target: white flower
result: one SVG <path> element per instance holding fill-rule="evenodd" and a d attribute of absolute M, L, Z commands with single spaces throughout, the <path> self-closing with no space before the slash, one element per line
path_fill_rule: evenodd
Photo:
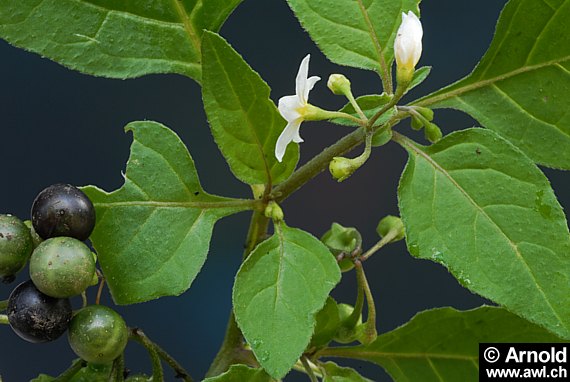
<path fill-rule="evenodd" d="M 402 22 L 398 30 L 394 45 L 395 58 L 397 63 L 398 68 L 410 70 L 414 68 L 419 61 L 422 51 L 422 43 L 423 31 L 421 22 L 415 14 L 411 11 L 406 14 L 402 12 Z"/>
<path fill-rule="evenodd" d="M 296 94 L 280 98 L 278 105 L 279 112 L 288 123 L 278 139 L 275 148 L 275 155 L 278 161 L 281 162 L 285 153 L 287 147 L 290 142 L 294 142 L 299 143 L 304 141 L 299 134 L 299 129 L 301 124 L 305 119 L 305 115 L 308 109 L 308 96 L 315 84 L 321 78 L 316 76 L 308 78 L 308 71 L 310 55 L 307 55 L 301 62 L 296 79 Z"/>

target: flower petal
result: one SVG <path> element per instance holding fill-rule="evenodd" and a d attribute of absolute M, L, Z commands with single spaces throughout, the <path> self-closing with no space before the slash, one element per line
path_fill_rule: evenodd
<path fill-rule="evenodd" d="M 307 79 L 304 96 L 305 102 L 308 102 L 309 97 L 309 93 L 313 88 L 314 86 L 321 78 L 317 76 L 314 76 Z"/>
<path fill-rule="evenodd" d="M 309 53 L 302 61 L 300 65 L 296 79 L 296 94 L 301 100 L 301 102 L 306 103 L 307 101 L 305 94 L 309 92 L 306 91 L 307 85 L 308 73 L 310 57 Z"/>
<path fill-rule="evenodd" d="M 275 149 L 275 155 L 278 161 L 281 162 L 285 154 L 287 146 L 292 142 L 303 142 L 299 135 L 299 130 L 302 120 L 303 119 L 297 119 L 297 120 L 289 122 L 278 138 Z"/>
<path fill-rule="evenodd" d="M 422 49 L 423 28 L 419 19 L 411 10 L 407 14 L 402 12 L 402 22 L 398 30 L 394 45 L 395 56 L 398 66 L 407 67 L 415 67 L 421 57 Z"/>
<path fill-rule="evenodd" d="M 283 118 L 289 122 L 293 121 L 302 117 L 298 110 L 304 106 L 299 98 L 295 95 L 290 96 L 285 96 L 280 98 L 278 103 L 278 107 L 279 111 Z"/>

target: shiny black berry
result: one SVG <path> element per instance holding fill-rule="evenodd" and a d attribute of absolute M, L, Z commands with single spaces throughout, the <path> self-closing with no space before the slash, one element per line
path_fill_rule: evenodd
<path fill-rule="evenodd" d="M 9 297 L 7 311 L 10 325 L 16 334 L 25 340 L 34 343 L 38 343 L 52 341 L 60 337 L 67 329 L 72 316 L 72 309 L 69 299 L 59 299 L 50 297 L 40 292 L 30 280 L 17 286 Z"/>
<path fill-rule="evenodd" d="M 72 237 L 82 241 L 87 239 L 90 235 L 95 225 L 95 211 L 93 205 L 87 196 L 80 190 L 72 185 L 64 184 L 56 184 L 45 189 L 35 198 L 32 208 L 32 222 L 35 230 L 41 238 L 46 239 L 54 237 L 63 236 Z"/>
<path fill-rule="evenodd" d="M 9 281 L 18 272 L 24 267 L 33 250 L 33 245 L 32 238 L 28 229 L 17 217 L 9 215 L 0 215 L 0 277 L 4 280 Z"/>

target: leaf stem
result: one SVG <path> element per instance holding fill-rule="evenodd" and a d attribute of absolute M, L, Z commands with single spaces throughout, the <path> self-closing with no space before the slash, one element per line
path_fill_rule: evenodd
<path fill-rule="evenodd" d="M 3 315 L 0 315 L 0 324 L 9 325 L 9 322 L 8 317 L 9 316 L 1 314 Z"/>
<path fill-rule="evenodd" d="M 374 341 L 377 337 L 376 320 L 376 311 L 374 299 L 371 292 L 363 267 L 362 262 L 358 259 L 355 263 L 355 268 L 356 270 L 358 283 L 364 291 L 366 297 L 368 312 L 366 323 L 364 325 L 364 339 L 366 343 L 370 343 Z"/>
<path fill-rule="evenodd" d="M 306 373 L 309 377 L 311 381 L 312 382 L 318 382 L 317 378 L 314 373 L 305 355 L 303 355 L 300 359 L 301 362 L 304 369 Z"/>
<path fill-rule="evenodd" d="M 8 300 L 1 300 L 0 303 L 0 312 L 6 310 L 8 305 Z"/>
<path fill-rule="evenodd" d="M 72 377 L 76 375 L 81 369 L 87 366 L 86 362 L 80 359 L 74 361 L 70 367 L 53 380 L 53 382 L 66 382 L 70 381 Z"/>
<path fill-rule="evenodd" d="M 144 333 L 143 331 L 137 328 L 130 329 L 130 338 L 136 342 L 140 343 L 147 351 L 151 360 L 152 368 L 153 373 L 152 378 L 153 381 L 164 381 L 164 375 L 160 357 L 157 350 L 158 346 L 151 341 Z M 183 378 L 187 381 L 192 381 L 185 371 L 183 376 L 178 370 L 174 369 L 177 373 L 177 378 Z M 171 358 L 168 354 L 167 356 Z"/>

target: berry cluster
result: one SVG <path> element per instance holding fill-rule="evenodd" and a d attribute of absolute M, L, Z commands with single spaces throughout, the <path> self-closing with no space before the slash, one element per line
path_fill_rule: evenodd
<path fill-rule="evenodd" d="M 79 189 L 67 184 L 57 184 L 44 189 L 34 200 L 31 212 L 31 222 L 23 222 L 11 215 L 0 215 L 0 278 L 10 283 L 29 261 L 30 280 L 18 285 L 12 292 L 8 300 L 7 313 L 9 323 L 14 332 L 24 340 L 34 343 L 53 341 L 67 331 L 70 346 L 78 356 L 90 363 L 103 364 L 111 362 L 123 352 L 128 339 L 128 329 L 122 317 L 112 309 L 99 305 L 86 306 L 73 314 L 70 298 L 83 293 L 90 286 L 98 284 L 98 272 L 96 268 L 96 256 L 85 243 L 95 227 L 95 210 L 89 198 Z"/>

